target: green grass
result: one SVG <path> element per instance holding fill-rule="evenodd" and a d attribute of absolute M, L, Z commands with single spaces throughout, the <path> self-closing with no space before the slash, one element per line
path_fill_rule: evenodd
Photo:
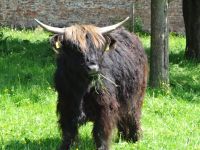
<path fill-rule="evenodd" d="M 5 150 L 47 150 L 56 149 L 60 142 L 60 133 L 57 125 L 56 108 L 56 93 L 53 88 L 53 74 L 55 67 L 55 60 L 54 53 L 50 47 L 48 41 L 49 34 L 38 30 L 34 31 L 28 30 L 13 30 L 6 28 L 0 28 L 0 62 L 0 149 Z M 185 44 L 185 38 L 182 36 L 176 36 L 170 35 L 170 88 L 153 90 L 148 87 L 143 108 L 142 120 L 143 138 L 136 144 L 124 141 L 119 137 L 114 138 L 111 146 L 113 150 L 134 150 L 132 149 L 147 150 L 196 150 L 200 149 L 200 64 L 191 61 L 185 60 L 183 56 Z M 93 123 L 89 123 L 79 129 L 79 138 L 72 149 L 87 150 L 91 150 L 95 148 L 91 133 Z M 150 36 L 142 36 L 141 39 L 148 54 L 149 53 L 150 41 Z"/>

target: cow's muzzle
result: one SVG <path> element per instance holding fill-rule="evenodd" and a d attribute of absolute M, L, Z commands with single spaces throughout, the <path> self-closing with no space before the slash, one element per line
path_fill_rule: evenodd
<path fill-rule="evenodd" d="M 99 66 L 96 64 L 92 64 L 88 66 L 88 69 L 89 73 L 94 73 L 99 71 Z"/>

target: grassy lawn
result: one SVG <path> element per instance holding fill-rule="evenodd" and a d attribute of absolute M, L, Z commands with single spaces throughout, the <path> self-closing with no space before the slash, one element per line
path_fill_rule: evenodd
<path fill-rule="evenodd" d="M 0 149 L 5 150 L 47 150 L 56 149 L 60 142 L 60 134 L 57 124 L 56 109 L 56 93 L 53 88 L 53 74 L 55 67 L 55 57 L 54 53 L 50 47 L 48 41 L 49 34 L 39 30 L 34 31 L 28 30 L 13 30 L 5 28 L 0 28 L 0 118 Z M 148 87 L 143 108 L 142 122 L 143 136 L 139 142 L 135 143 L 126 142 L 115 136 L 111 146 L 113 150 L 132 150 L 136 149 L 143 150 L 200 150 L 200 64 L 190 61 L 188 61 L 183 58 L 185 43 L 185 38 L 181 36 L 174 36 L 170 35 L 170 88 L 153 90 Z M 94 150 L 94 145 L 93 140 L 91 135 L 92 123 L 89 123 L 79 129 L 79 138 L 74 145 L 73 150 Z M 149 53 L 150 41 L 150 36 L 141 36 L 141 39 L 148 54 Z"/>

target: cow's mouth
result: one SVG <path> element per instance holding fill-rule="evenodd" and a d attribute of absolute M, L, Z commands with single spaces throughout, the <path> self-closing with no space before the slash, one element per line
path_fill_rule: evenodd
<path fill-rule="evenodd" d="M 88 73 L 90 78 L 93 78 L 99 75 L 99 71 L 96 71 L 92 70 L 94 71 L 89 71 Z"/>

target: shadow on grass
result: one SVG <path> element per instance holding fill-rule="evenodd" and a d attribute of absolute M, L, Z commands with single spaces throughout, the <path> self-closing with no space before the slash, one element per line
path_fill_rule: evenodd
<path fill-rule="evenodd" d="M 184 57 L 184 51 L 180 51 L 179 53 L 175 53 L 171 52 L 169 55 L 169 60 L 170 64 L 178 64 L 182 61 L 185 60 L 183 61 L 187 61 Z"/>
<path fill-rule="evenodd" d="M 199 62 L 194 60 L 189 60 L 185 59 L 184 54 L 184 50 L 181 50 L 181 51 L 174 53 L 176 52 L 171 51 L 169 55 L 169 59 L 170 67 L 169 65 L 170 75 L 170 85 L 172 94 L 176 99 L 179 98 L 188 102 L 196 103 L 200 103 L 200 78 L 200 71 L 198 71 L 199 67 Z M 161 94 L 160 93 L 164 94 L 167 92 L 164 90 L 157 89 L 153 91 L 157 93 L 157 94 Z M 150 62 L 150 48 L 146 48 L 145 50 L 148 56 Z"/>
<path fill-rule="evenodd" d="M 47 38 L 39 40 L 32 41 L 9 37 L 4 38 L 0 39 L 0 70 L 1 74 L 0 79 L 0 92 L 11 95 L 17 95 L 19 92 L 19 90 L 27 92 L 31 89 L 37 88 L 42 88 L 53 87 L 53 74 L 55 66 L 55 55 L 51 47 Z M 38 99 L 37 97 L 34 99 Z"/>
<path fill-rule="evenodd" d="M 8 150 L 42 150 L 54 150 L 58 149 L 61 142 L 61 139 L 57 138 L 46 138 L 48 139 L 44 139 L 32 141 L 28 140 L 30 139 L 25 139 L 24 142 L 16 141 L 11 141 L 7 144 L 6 145 L 3 149 Z M 74 144 L 71 148 L 71 150 L 78 150 L 76 149 L 83 150 L 88 150 L 95 149 L 95 147 L 93 141 L 90 137 L 86 137 L 84 138 L 79 138 Z"/>
<path fill-rule="evenodd" d="M 187 75 L 179 74 L 181 75 L 177 75 L 172 77 L 171 76 L 170 85 L 172 88 L 172 92 L 175 97 L 178 98 L 178 97 L 189 102 L 198 103 L 200 103 L 200 92 L 199 94 L 200 88 L 200 81 L 198 81 L 198 83 L 193 80 L 191 76 Z"/>
<path fill-rule="evenodd" d="M 16 141 L 11 141 L 5 146 L 5 150 L 26 150 L 24 149 L 33 150 L 54 150 L 58 147 L 60 143 L 60 139 L 58 138 L 46 138 L 48 139 L 44 139 L 33 141 L 28 140 L 30 139 L 25 139 L 24 142 Z"/>
<path fill-rule="evenodd" d="M 169 57 L 170 59 L 170 66 L 173 71 L 170 72 L 170 84 L 172 88 L 172 91 L 173 95 L 189 102 L 192 102 L 199 103 L 200 93 L 199 94 L 200 88 L 200 77 L 198 69 L 199 64 L 197 61 L 193 60 L 189 60 L 185 59 L 184 55 L 184 51 L 182 51 L 178 53 L 171 53 Z"/>
<path fill-rule="evenodd" d="M 197 69 L 198 69 L 199 62 L 193 60 L 189 60 L 185 59 L 184 54 L 184 49 L 181 50 L 177 52 L 170 51 L 169 56 L 169 62 L 170 64 L 169 69 L 172 70 L 176 70 L 174 71 L 170 71 L 170 84 L 172 95 L 178 98 L 185 100 L 189 102 L 200 103 L 200 92 L 199 94 L 200 88 L 200 75 Z M 145 50 L 146 53 L 148 57 L 150 64 L 150 47 L 146 47 Z M 156 89 L 154 92 L 158 93 L 157 94 L 161 93 L 165 94 L 166 92 L 159 89 Z M 177 70 L 173 68 L 177 66 Z"/>

